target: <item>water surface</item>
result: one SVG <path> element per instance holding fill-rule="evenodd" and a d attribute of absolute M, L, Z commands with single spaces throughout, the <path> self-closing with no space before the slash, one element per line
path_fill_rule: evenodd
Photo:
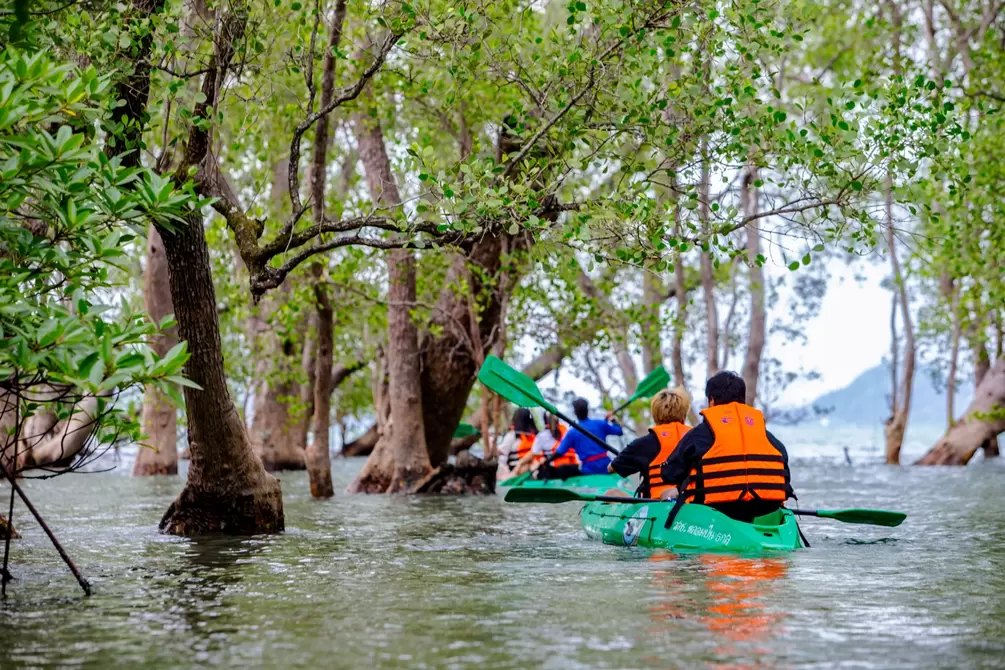
<path fill-rule="evenodd" d="M 802 507 L 879 507 L 909 512 L 906 524 L 892 529 L 808 519 L 801 524 L 813 548 L 780 557 L 677 556 L 601 545 L 585 539 L 577 522 L 578 505 L 512 505 L 498 498 L 339 496 L 323 503 L 310 500 L 304 473 L 282 474 L 288 532 L 279 536 L 191 541 L 158 534 L 157 521 L 182 484 L 177 478 L 132 479 L 120 471 L 26 482 L 26 488 L 94 588 L 93 597 L 82 597 L 78 586 L 22 507 L 14 512 L 25 538 L 15 542 L 12 569 L 17 579 L 0 605 L 0 667 L 288 668 L 1001 668 L 1005 662 L 1005 504 L 1000 494 L 1005 470 L 997 463 L 979 463 L 964 469 L 886 467 L 875 463 L 872 450 L 858 448 L 850 467 L 834 444 L 826 456 L 794 450 L 793 475 Z M 361 462 L 335 460 L 336 491 L 344 488 Z"/>

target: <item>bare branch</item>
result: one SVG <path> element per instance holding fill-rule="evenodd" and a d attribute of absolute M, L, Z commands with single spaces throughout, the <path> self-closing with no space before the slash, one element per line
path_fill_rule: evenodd
<path fill-rule="evenodd" d="M 370 80 L 382 66 L 394 45 L 399 41 L 403 34 L 399 32 L 387 34 L 372 62 L 363 72 L 353 85 L 342 89 L 328 104 L 323 106 L 316 112 L 309 115 L 294 131 L 290 147 L 289 178 L 289 193 L 293 207 L 293 214 L 278 236 L 281 238 L 289 235 L 295 223 L 307 208 L 302 204 L 299 194 L 299 159 L 303 136 L 317 121 L 331 113 L 335 108 L 358 97 Z"/>

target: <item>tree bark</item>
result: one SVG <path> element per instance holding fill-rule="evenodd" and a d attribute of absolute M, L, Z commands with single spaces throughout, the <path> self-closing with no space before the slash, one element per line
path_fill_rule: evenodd
<path fill-rule="evenodd" d="M 5 540 L 8 534 L 10 534 L 11 539 L 18 539 L 21 537 L 14 526 L 8 520 L 3 514 L 0 514 L 0 541 Z"/>
<path fill-rule="evenodd" d="M 379 434 L 376 422 L 368 428 L 361 436 L 345 444 L 342 449 L 341 455 L 345 457 L 365 456 L 371 454 L 378 440 Z"/>
<path fill-rule="evenodd" d="M 461 418 L 481 363 L 502 335 L 505 299 L 519 273 L 515 267 L 504 265 L 504 257 L 527 247 L 526 238 L 487 234 L 472 245 L 465 255 L 456 253 L 445 281 L 446 286 L 467 286 L 464 292 L 449 290 L 443 292 L 437 302 L 430 332 L 439 333 L 435 336 L 427 333 L 422 342 L 422 397 L 436 400 L 424 404 L 425 437 L 431 464 L 436 467 L 446 462 L 454 430 Z M 480 301 L 475 296 L 484 296 Z"/>
<path fill-rule="evenodd" d="M 317 342 L 316 377 L 314 385 L 313 438 L 307 446 L 305 457 L 309 478 L 310 491 L 313 498 L 331 498 L 334 494 L 331 474 L 330 453 L 331 377 L 333 358 L 333 312 L 327 290 L 322 282 L 320 265 L 315 265 L 315 293 L 317 304 Z"/>
<path fill-rule="evenodd" d="M 899 309 L 904 331 L 903 367 L 891 404 L 891 415 L 887 420 L 884 427 L 884 433 L 886 449 L 886 462 L 890 464 L 899 464 L 903 440 L 910 413 L 916 357 L 915 339 L 905 278 L 901 269 L 897 254 L 892 207 L 893 209 L 892 182 L 888 176 L 886 186 L 886 202 L 887 244 L 889 249 L 893 281 L 894 300 Z"/>
<path fill-rule="evenodd" d="M 701 252 L 700 261 L 700 275 L 706 313 L 706 365 L 707 375 L 711 376 L 719 371 L 718 351 L 719 341 L 719 328 L 717 308 L 715 300 L 714 277 L 711 252 Z M 702 143 L 702 152 L 701 173 L 699 187 L 699 214 L 703 227 L 707 232 L 709 219 L 709 192 L 710 170 L 707 155 L 707 138 Z"/>
<path fill-rule="evenodd" d="M 35 414 L 23 422 L 18 438 L 18 456 L 14 471 L 40 467 L 59 467 L 67 465 L 84 449 L 93 432 L 98 411 L 98 399 L 93 396 L 85 396 L 75 405 L 69 418 L 59 422 L 53 412 L 43 412 Z M 40 391 L 32 394 L 36 398 L 42 399 L 46 395 Z M 54 403 L 59 394 L 56 390 L 50 390 Z"/>
<path fill-rule="evenodd" d="M 387 360 L 390 388 L 390 417 L 373 452 L 350 488 L 356 492 L 409 492 L 432 471 L 426 443 L 423 410 L 418 331 L 410 313 L 416 302 L 416 272 L 414 255 L 409 249 L 396 249 L 387 255 L 388 281 L 388 327 Z M 379 206 L 394 209 L 400 208 L 401 201 L 388 158 L 382 130 L 378 120 L 360 112 L 356 117 L 354 127 L 361 159 L 372 201 Z"/>
<path fill-rule="evenodd" d="M 161 475 L 176 475 L 178 467 L 177 438 L 177 411 L 167 398 L 152 386 L 145 390 L 142 412 L 142 433 L 147 436 L 146 444 L 139 447 L 132 474 L 136 476 Z M 154 227 L 150 226 L 148 233 L 147 262 L 144 274 L 144 298 L 148 317 L 157 324 L 173 312 L 167 263 L 162 240 Z M 163 356 L 177 343 L 177 331 L 174 326 L 166 331 L 155 335 L 150 346 L 158 355 Z"/>
<path fill-rule="evenodd" d="M 254 343 L 255 373 L 258 382 L 253 401 L 253 415 L 250 432 L 253 448 L 268 472 L 305 469 L 306 432 L 311 416 L 310 412 L 311 402 L 305 402 L 303 393 L 311 394 L 312 389 L 294 381 L 294 366 L 303 363 L 299 359 L 311 345 L 310 320 L 297 326 L 297 338 L 289 334 L 282 340 L 272 320 L 282 303 L 289 300 L 292 290 L 290 282 L 285 282 L 278 287 L 277 293 L 267 295 L 254 306 L 249 322 L 249 336 Z M 289 159 L 284 157 L 274 163 L 270 197 L 273 212 L 280 212 L 288 195 L 288 183 Z M 290 411 L 294 404 L 297 411 Z M 313 370 L 312 361 L 308 373 Z M 301 351 L 296 350 L 299 343 Z"/>
<path fill-rule="evenodd" d="M 169 507 L 160 523 L 161 530 L 171 534 L 192 536 L 204 533 L 251 534 L 280 532 L 285 528 L 280 483 L 267 472 L 253 451 L 244 425 L 230 396 L 225 377 L 215 292 L 201 215 L 194 213 L 172 231 L 161 230 L 168 263 L 171 291 L 180 337 L 188 342 L 190 355 L 184 373 L 202 389 L 184 389 L 188 412 L 190 465 L 186 485 L 178 497 Z"/>
<path fill-rule="evenodd" d="M 262 461 L 267 471 L 304 470 L 304 445 L 299 436 L 300 429 L 309 416 L 304 417 L 302 408 L 291 412 L 291 405 L 300 403 L 301 385 L 293 381 L 293 365 L 299 362 L 293 337 L 282 338 L 270 321 L 278 306 L 278 301 L 288 298 L 290 291 L 288 284 L 283 284 L 279 290 L 279 296 L 267 296 L 256 306 L 257 314 L 251 318 L 251 336 L 256 344 L 255 374 L 259 383 L 254 395 L 250 436 L 255 453 Z M 301 332 L 306 342 L 308 335 L 305 325 Z"/>
<path fill-rule="evenodd" d="M 984 376 L 976 390 L 975 394 L 962 419 L 955 423 L 946 433 L 916 464 L 923 465 L 965 465 L 985 442 L 997 436 L 1005 430 L 1005 367 L 1005 358 L 999 358 L 995 364 Z"/>
<path fill-rule="evenodd" d="M 643 271 L 643 290 L 642 297 L 645 310 L 642 328 L 642 356 L 644 373 L 649 374 L 657 367 L 663 365 L 662 337 L 662 305 L 664 300 L 658 278 L 651 273 Z"/>
<path fill-rule="evenodd" d="M 766 335 L 765 287 L 763 270 L 757 258 L 760 254 L 760 230 L 755 217 L 758 210 L 758 194 L 755 184 L 757 177 L 757 168 L 749 165 L 743 178 L 741 197 L 741 207 L 745 216 L 751 222 L 747 224 L 747 241 L 746 248 L 749 273 L 750 317 L 747 347 L 742 370 L 742 376 L 746 385 L 746 404 L 753 405 L 757 396 L 760 366 Z"/>

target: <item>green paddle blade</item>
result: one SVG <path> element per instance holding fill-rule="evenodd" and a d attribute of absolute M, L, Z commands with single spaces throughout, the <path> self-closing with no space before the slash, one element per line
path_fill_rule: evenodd
<path fill-rule="evenodd" d="M 670 381 L 671 377 L 664 367 L 660 366 L 655 369 L 639 383 L 635 392 L 631 397 L 630 402 L 641 398 L 647 398 L 653 396 L 661 390 L 666 388 Z"/>
<path fill-rule="evenodd" d="M 884 510 L 864 509 L 826 510 L 801 510 L 793 509 L 792 512 L 798 515 L 813 516 L 832 519 L 847 523 L 877 525 L 891 527 L 899 526 L 908 516 L 904 513 Z"/>
<path fill-rule="evenodd" d="M 478 373 L 478 380 L 495 393 L 509 401 L 521 407 L 540 407 L 554 414 L 558 413 L 557 409 L 545 399 L 532 379 L 511 367 L 494 355 L 488 355 Z"/>
<path fill-rule="evenodd" d="M 666 369 L 660 366 L 647 375 L 637 386 L 636 391 L 623 403 L 613 413 L 618 413 L 636 400 L 653 396 L 661 390 L 667 387 L 671 378 Z"/>
<path fill-rule="evenodd" d="M 907 518 L 905 513 L 883 510 L 861 509 L 846 509 L 844 510 L 818 510 L 816 515 L 822 518 L 830 518 L 847 523 L 866 524 L 894 527 L 898 526 Z"/>
<path fill-rule="evenodd" d="M 474 426 L 470 424 L 461 422 L 457 426 L 453 434 L 453 438 L 457 438 L 460 439 L 475 435 L 480 435 L 480 431 Z"/>
<path fill-rule="evenodd" d="M 591 494 L 581 494 L 571 489 L 518 487 L 509 489 L 504 498 L 505 502 L 544 503 L 561 503 L 573 501 L 591 502 L 597 497 Z"/>

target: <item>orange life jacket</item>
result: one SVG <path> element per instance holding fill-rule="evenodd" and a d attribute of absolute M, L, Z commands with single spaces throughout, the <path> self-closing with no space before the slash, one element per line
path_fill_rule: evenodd
<path fill-rule="evenodd" d="M 554 467 L 566 466 L 569 465 L 578 466 L 579 460 L 574 449 L 568 449 L 565 454 L 553 458 L 550 463 Z M 552 454 L 556 451 L 561 443 L 567 431 L 567 427 L 563 424 L 558 424 L 559 436 L 552 448 Z"/>
<path fill-rule="evenodd" d="M 707 408 L 701 412 L 708 422 L 714 436 L 714 444 L 691 471 L 685 493 L 685 501 L 707 504 L 714 504 L 758 500 L 783 502 L 787 496 L 784 459 L 780 452 L 768 441 L 764 420 L 761 412 L 747 405 L 734 402 Z"/>
<path fill-rule="evenodd" d="M 639 491 L 642 497 L 658 497 L 672 486 L 664 483 L 661 472 L 661 465 L 670 455 L 676 447 L 681 438 L 689 431 L 691 427 L 681 422 L 674 422 L 667 424 L 656 425 L 649 430 L 658 439 L 660 446 L 660 451 L 649 464 L 648 470 L 642 472 L 642 485 Z"/>
<path fill-rule="evenodd" d="M 531 451 L 536 435 L 532 433 L 519 432 L 516 433 L 518 440 L 515 448 L 510 453 L 507 460 L 511 467 Z"/>

